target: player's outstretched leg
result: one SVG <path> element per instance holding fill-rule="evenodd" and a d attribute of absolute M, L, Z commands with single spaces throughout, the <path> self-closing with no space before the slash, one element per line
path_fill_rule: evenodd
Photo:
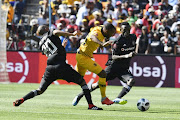
<path fill-rule="evenodd" d="M 91 110 L 103 110 L 103 109 L 96 106 L 92 103 L 92 101 L 90 91 L 87 85 L 85 84 L 80 87 L 82 88 L 86 99 L 88 103 L 88 107 L 89 105 L 88 109 Z"/>
<path fill-rule="evenodd" d="M 13 101 L 13 106 L 18 106 L 24 102 L 24 99 L 22 97 L 21 99 L 17 99 L 14 103 Z"/>
<path fill-rule="evenodd" d="M 18 99 L 14 102 L 13 101 L 13 106 L 17 106 L 16 107 L 20 105 L 25 101 L 34 97 L 43 93 L 52 82 L 53 81 L 48 82 L 43 79 L 45 78 L 42 78 L 40 85 L 40 87 L 36 90 L 34 90 L 30 92 L 22 98 Z"/>
<path fill-rule="evenodd" d="M 126 95 L 131 89 L 135 82 L 133 78 L 129 78 L 131 79 L 128 79 L 127 84 L 125 87 L 124 86 L 121 92 L 120 92 L 117 98 L 113 100 L 114 102 L 114 103 L 123 105 L 127 103 L 127 102 L 128 101 L 121 98 Z"/>
<path fill-rule="evenodd" d="M 110 100 L 107 98 L 105 93 L 106 89 L 106 78 L 99 78 L 99 86 L 102 98 L 101 101 L 102 104 L 110 105 L 114 103 L 114 102 Z"/>
<path fill-rule="evenodd" d="M 72 105 L 75 106 L 76 106 L 84 95 L 84 94 L 83 90 L 81 93 L 76 96 L 73 100 Z M 97 89 L 98 88 L 99 88 L 98 82 L 97 82 L 93 84 L 92 84 L 90 89 L 90 93 L 91 92 Z"/>
<path fill-rule="evenodd" d="M 22 98 L 18 99 L 14 102 L 13 101 L 13 105 L 17 107 L 18 106 L 20 105 L 25 101 L 34 97 L 43 93 L 44 91 L 39 90 L 35 90 L 30 92 L 28 94 Z"/>

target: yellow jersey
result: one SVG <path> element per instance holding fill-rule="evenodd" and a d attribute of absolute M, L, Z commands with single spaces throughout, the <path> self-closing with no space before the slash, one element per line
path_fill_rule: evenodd
<path fill-rule="evenodd" d="M 90 35 L 95 35 L 98 39 L 99 40 L 102 42 L 103 42 L 105 38 L 102 33 L 101 31 L 103 27 L 104 26 L 96 26 L 98 27 L 94 27 L 93 30 L 92 28 L 89 34 L 87 36 L 85 41 L 81 44 L 79 49 L 81 54 L 82 54 L 84 55 L 92 58 L 93 57 L 93 53 L 100 45 L 97 43 L 93 41 L 92 41 L 90 37 L 92 36 Z"/>

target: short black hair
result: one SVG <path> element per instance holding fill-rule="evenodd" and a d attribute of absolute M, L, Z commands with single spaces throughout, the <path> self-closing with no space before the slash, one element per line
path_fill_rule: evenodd
<path fill-rule="evenodd" d="M 42 25 L 40 26 L 39 26 L 36 32 L 37 33 L 40 35 L 42 35 L 47 32 L 46 28 L 48 27 L 46 25 Z"/>
<path fill-rule="evenodd" d="M 114 30 L 112 29 L 116 30 L 116 28 L 114 27 L 115 26 L 110 23 L 106 23 L 104 26 L 106 30 Z"/>
<path fill-rule="evenodd" d="M 122 21 L 121 26 L 124 25 L 129 26 L 131 25 L 127 22 L 123 22 Z"/>

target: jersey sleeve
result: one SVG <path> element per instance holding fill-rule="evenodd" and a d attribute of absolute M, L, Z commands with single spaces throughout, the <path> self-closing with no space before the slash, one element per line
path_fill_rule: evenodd
<path fill-rule="evenodd" d="M 48 32 L 48 36 L 52 36 L 53 34 L 54 29 L 50 29 Z"/>
<path fill-rule="evenodd" d="M 112 46 L 112 53 L 115 55 L 117 55 L 119 52 L 120 47 L 117 40 L 115 41 L 114 42 Z"/>

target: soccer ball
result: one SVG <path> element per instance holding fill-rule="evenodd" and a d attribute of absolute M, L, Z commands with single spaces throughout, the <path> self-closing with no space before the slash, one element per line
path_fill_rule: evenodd
<path fill-rule="evenodd" d="M 149 100 L 145 99 L 146 98 L 142 98 L 138 100 L 137 104 L 137 108 L 141 111 L 147 111 L 149 109 L 150 105 L 150 104 Z"/>

